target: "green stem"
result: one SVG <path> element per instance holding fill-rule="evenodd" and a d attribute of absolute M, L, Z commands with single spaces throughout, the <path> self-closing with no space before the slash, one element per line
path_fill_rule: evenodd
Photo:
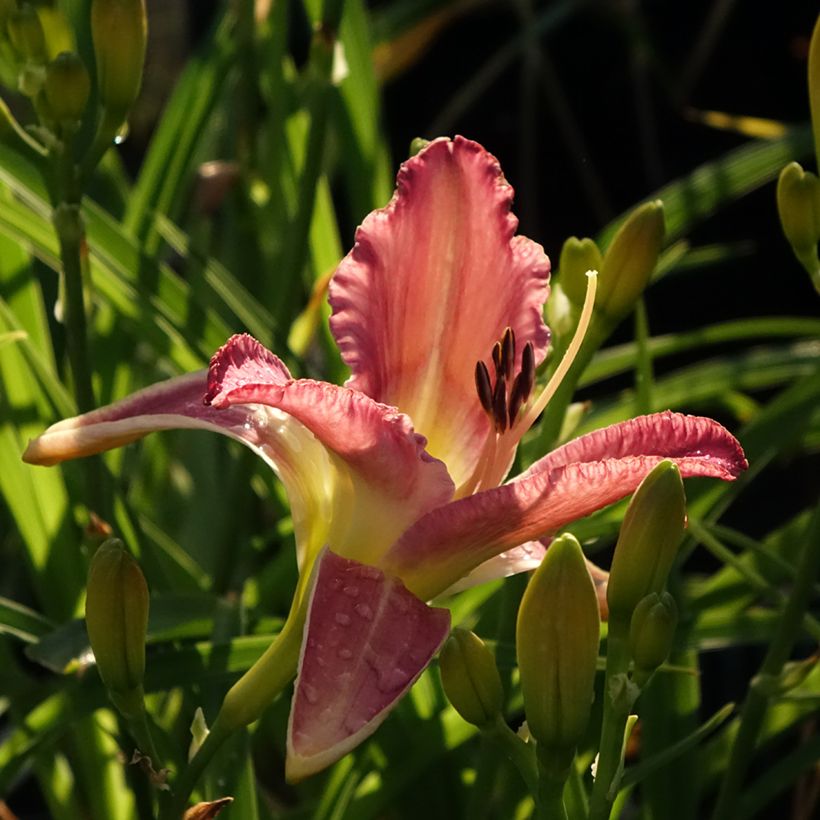
<path fill-rule="evenodd" d="M 803 624 L 804 614 L 810 602 L 814 583 L 820 572 L 820 505 L 818 505 L 809 524 L 804 538 L 793 589 L 780 618 L 777 630 L 757 677 L 762 680 L 779 675 L 790 656 Z M 712 816 L 712 820 L 730 820 L 738 803 L 740 790 L 753 755 L 757 739 L 769 705 L 770 696 L 764 686 L 755 686 L 753 682 L 750 688 L 740 716 L 740 725 L 734 741 L 728 765 Z"/>
<path fill-rule="evenodd" d="M 539 820 L 568 820 L 566 809 L 563 798 L 565 786 L 570 773 L 574 757 L 574 749 L 545 749 L 539 746 L 536 750 L 536 755 L 538 766 L 538 783 L 536 797 L 536 810 L 535 817 Z"/>
<path fill-rule="evenodd" d="M 207 737 L 172 788 L 172 793 L 160 815 L 160 820 L 179 820 L 199 779 L 220 747 L 234 732 L 258 719 L 264 710 L 290 682 L 296 673 L 305 615 L 303 607 L 295 605 L 282 631 L 258 660 L 230 689 Z"/>
<path fill-rule="evenodd" d="M 485 738 L 497 746 L 519 771 L 531 794 L 536 795 L 538 787 L 538 773 L 532 747 L 510 729 L 499 713 L 493 723 L 482 730 Z"/>
<path fill-rule="evenodd" d="M 628 643 L 628 625 L 610 621 L 607 645 L 606 674 L 604 686 L 603 719 L 597 770 L 590 803 L 589 820 L 605 820 L 609 817 L 613 801 L 617 792 L 617 779 L 622 760 L 624 733 L 632 704 L 626 688 L 629 658 Z"/>
<path fill-rule="evenodd" d="M 77 409 L 82 413 L 92 410 L 96 405 L 93 389 L 87 339 L 86 305 L 83 269 L 83 257 L 86 239 L 81 210 L 82 189 L 73 149 L 73 132 L 66 130 L 53 154 L 55 181 L 52 220 L 59 243 L 63 277 L 63 310 L 67 348 Z M 86 460 L 86 492 L 89 507 L 105 515 L 101 463 L 97 457 Z"/>

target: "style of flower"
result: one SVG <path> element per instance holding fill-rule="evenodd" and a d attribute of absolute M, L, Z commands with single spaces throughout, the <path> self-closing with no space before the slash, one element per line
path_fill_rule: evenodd
<path fill-rule="evenodd" d="M 57 423 L 29 445 L 25 460 L 46 465 L 127 444 L 153 431 L 172 428 L 208 429 L 230 436 L 251 448 L 275 470 L 287 490 L 293 515 L 300 571 L 291 624 L 304 625 L 288 735 L 287 776 L 297 780 L 335 761 L 372 733 L 430 662 L 450 630 L 450 612 L 427 603 L 467 576 L 480 580 L 533 568 L 544 554 L 541 540 L 565 525 L 631 493 L 660 460 L 673 459 L 684 475 L 733 479 L 747 466 L 739 443 L 714 420 L 666 412 L 642 417 L 587 434 L 552 451 L 514 479 L 502 484 L 521 438 L 542 410 L 554 386 L 533 396 L 536 370 L 546 356 L 550 336 L 541 316 L 548 292 L 549 262 L 540 245 L 516 234 L 517 220 L 510 212 L 512 193 L 496 160 L 474 141 L 437 139 L 401 167 L 393 201 L 367 217 L 330 283 L 331 329 L 352 375 L 345 386 L 292 377 L 281 360 L 247 335 L 235 336 L 215 354 L 208 371 L 170 379 L 107 407 Z"/>

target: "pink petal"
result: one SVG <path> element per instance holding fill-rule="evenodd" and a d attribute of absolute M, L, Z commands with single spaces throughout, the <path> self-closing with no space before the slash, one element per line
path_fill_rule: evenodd
<path fill-rule="evenodd" d="M 728 479 L 735 478 L 749 466 L 738 441 L 721 425 L 709 418 L 666 411 L 638 417 L 591 432 L 569 442 L 544 456 L 515 480 L 520 480 L 536 473 L 548 471 L 567 464 L 640 455 L 661 455 L 665 458 L 678 459 L 696 457 L 712 460 L 715 470 L 714 477 Z"/>
<path fill-rule="evenodd" d="M 380 570 L 324 551 L 317 566 L 288 728 L 286 775 L 289 780 L 299 780 L 335 762 L 372 733 L 427 666 L 449 633 L 450 619 L 448 610 L 431 608 L 411 594 L 398 579 L 387 576 Z"/>
<path fill-rule="evenodd" d="M 340 265 L 330 284 L 331 327 L 352 374 L 348 385 L 409 414 L 417 428 L 427 436 L 429 452 L 445 461 L 457 485 L 462 484 L 471 472 L 490 426 L 478 402 L 474 382 L 475 363 L 480 359 L 489 364 L 492 347 L 509 325 L 518 339 L 517 365 L 526 340 L 534 343 L 536 363 L 543 361 L 549 334 L 542 320 L 542 307 L 548 292 L 549 261 L 538 244 L 515 235 L 517 220 L 510 212 L 513 193 L 494 157 L 477 144 L 459 137 L 436 140 L 401 167 L 393 200 L 385 209 L 370 214 L 357 232 L 355 247 Z"/>
<path fill-rule="evenodd" d="M 454 487 L 443 464 L 425 453 L 423 438 L 414 433 L 407 417 L 352 390 L 318 382 L 291 379 L 281 361 L 248 336 L 235 336 L 214 357 L 209 375 L 198 373 L 161 383 L 107 407 L 56 424 L 30 444 L 23 458 L 31 463 L 50 464 L 128 444 L 153 431 L 175 428 L 205 429 L 223 433 L 250 447 L 276 470 L 289 492 L 301 567 L 325 544 L 374 562 L 415 518 L 451 498 Z"/>
<path fill-rule="evenodd" d="M 409 589 L 424 600 L 434 596 L 492 556 L 531 540 L 551 534 L 566 525 L 633 492 L 648 472 L 658 463 L 668 457 L 677 463 L 683 476 L 701 476 L 732 480 L 747 466 L 740 445 L 723 427 L 708 419 L 665 413 L 636 419 L 586 436 L 545 457 L 520 478 L 500 487 L 456 501 L 425 515 L 391 547 L 381 565 L 386 571 L 400 576 Z M 567 455 L 601 459 L 567 464 Z"/>
<path fill-rule="evenodd" d="M 253 381 L 268 374 L 259 364 L 269 352 L 248 337 L 234 337 L 214 358 L 209 379 L 209 399 L 214 407 L 227 408 L 237 405 L 263 405 L 281 410 L 304 425 L 321 443 L 346 465 L 349 481 L 336 481 L 333 502 L 337 526 L 328 533 L 329 542 L 338 552 L 371 563 L 377 563 L 383 552 L 414 519 L 452 498 L 454 487 L 444 464 L 425 452 L 426 439 L 415 433 L 408 417 L 352 389 L 306 379 L 284 381 L 278 370 L 266 381 Z M 230 359 L 230 367 L 223 367 L 224 358 Z"/>

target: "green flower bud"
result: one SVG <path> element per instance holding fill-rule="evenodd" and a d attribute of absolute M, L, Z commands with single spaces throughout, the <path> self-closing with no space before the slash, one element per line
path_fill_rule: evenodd
<path fill-rule="evenodd" d="M 50 113 L 57 122 L 75 123 L 80 120 L 86 107 L 90 93 L 90 79 L 87 69 L 78 55 L 71 52 L 63 52 L 47 65 L 46 70 L 44 89 Z"/>
<path fill-rule="evenodd" d="M 46 43 L 43 28 L 39 16 L 32 5 L 25 3 L 19 9 L 11 14 L 7 23 L 7 31 L 12 44 L 15 49 L 23 59 L 35 62 L 44 62 L 47 57 Z"/>
<path fill-rule="evenodd" d="M 581 739 L 588 721 L 594 694 L 593 687 L 596 670 L 600 628 L 599 606 L 596 592 L 579 543 L 572 534 L 564 534 L 552 543 L 526 589 L 518 612 L 516 642 L 525 712 L 530 733 L 536 740 L 541 750 L 557 754 L 574 749 Z"/>
<path fill-rule="evenodd" d="M 430 144 L 430 141 L 421 137 L 416 137 L 411 141 L 408 156 L 410 158 L 414 157 L 428 145 Z"/>
<path fill-rule="evenodd" d="M 47 57 L 51 60 L 61 53 L 75 51 L 77 47 L 73 30 L 63 11 L 59 7 L 41 5 L 36 8 L 44 33 L 46 45 Z"/>
<path fill-rule="evenodd" d="M 663 205 L 660 199 L 638 207 L 628 216 L 615 235 L 606 251 L 600 268 L 599 287 L 595 307 L 615 322 L 629 312 L 648 284 L 656 265 L 664 241 L 665 229 Z"/>
<path fill-rule="evenodd" d="M 558 271 L 560 283 L 564 293 L 573 304 L 579 308 L 583 305 L 587 288 L 587 281 L 586 272 L 590 270 L 600 271 L 603 263 L 603 258 L 600 251 L 594 241 L 589 238 L 578 239 L 577 237 L 570 237 L 565 241 L 561 252 Z M 601 284 L 599 280 L 599 289 Z"/>
<path fill-rule="evenodd" d="M 147 36 L 147 23 L 144 0 L 91 0 L 91 24 L 93 45 L 95 54 L 100 101 L 103 107 L 124 120 L 138 94 L 141 84 Z"/>
<path fill-rule="evenodd" d="M 142 706 L 142 684 L 145 666 L 145 648 L 149 603 L 148 589 L 140 567 L 117 539 L 110 539 L 100 546 L 92 560 L 87 581 L 86 622 L 88 634 L 99 672 L 115 704 L 126 714 L 132 714 Z"/>
<path fill-rule="evenodd" d="M 815 250 L 820 234 L 820 181 L 814 174 L 804 171 L 797 162 L 792 162 L 783 168 L 778 180 L 777 191 L 777 205 L 784 234 L 798 255 L 807 251 Z"/>
<path fill-rule="evenodd" d="M 652 593 L 640 601 L 634 611 L 630 626 L 630 653 L 634 663 L 633 681 L 642 688 L 657 668 L 661 666 L 667 658 L 672 648 L 678 616 L 674 598 L 666 591 L 659 593 Z"/>
<path fill-rule="evenodd" d="M 649 473 L 633 495 L 624 519 L 612 561 L 607 591 L 610 625 L 618 623 L 626 629 L 639 602 L 652 592 L 660 593 L 663 589 L 683 535 L 685 524 L 685 497 L 682 480 L 677 466 L 672 461 L 663 461 Z"/>
<path fill-rule="evenodd" d="M 808 86 L 811 117 L 818 168 L 820 168 L 820 16 L 818 16 L 810 43 L 807 67 L 808 71 Z"/>
<path fill-rule="evenodd" d="M 442 683 L 446 694 L 453 706 L 465 721 L 480 727 L 490 723 L 501 711 L 503 703 L 503 689 L 493 654 L 479 637 L 466 629 L 457 628 L 452 631 L 440 654 L 439 660 Z"/>
<path fill-rule="evenodd" d="M 812 277 L 816 288 L 820 291 L 820 261 L 818 257 L 817 244 L 820 237 L 820 181 L 814 174 L 804 171 L 797 162 L 792 162 L 781 171 L 777 186 L 777 205 L 783 232 L 790 244 L 796 257 Z"/>

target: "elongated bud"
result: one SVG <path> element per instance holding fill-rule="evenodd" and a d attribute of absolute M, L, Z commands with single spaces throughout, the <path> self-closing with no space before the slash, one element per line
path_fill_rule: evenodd
<path fill-rule="evenodd" d="M 817 244 L 820 237 L 820 181 L 814 174 L 804 171 L 797 162 L 792 162 L 782 170 L 778 180 L 777 191 L 777 205 L 783 232 L 792 247 L 794 254 L 810 275 L 816 288 L 820 291 L 820 263 L 818 256 Z"/>
<path fill-rule="evenodd" d="M 446 694 L 452 705 L 465 721 L 479 727 L 487 725 L 501 712 L 503 701 L 502 685 L 493 654 L 479 637 L 465 629 L 457 628 L 452 631 L 440 654 L 439 660 L 442 682 Z"/>
<path fill-rule="evenodd" d="M 588 721 L 594 694 L 593 690 L 599 643 L 600 620 L 597 596 L 580 545 L 573 535 L 565 534 L 553 541 L 525 591 L 518 613 L 516 640 L 522 690 L 529 731 L 543 750 L 553 750 L 557 753 L 575 748 L 581 739 Z"/>
<path fill-rule="evenodd" d="M 50 113 L 58 123 L 76 123 L 81 119 L 87 105 L 90 92 L 90 78 L 88 72 L 79 55 L 72 52 L 62 52 L 46 66 L 46 71 L 44 89 Z"/>
<path fill-rule="evenodd" d="M 672 461 L 663 461 L 648 474 L 632 497 L 623 522 L 613 558 L 607 590 L 610 626 L 616 623 L 627 626 L 638 603 L 652 592 L 662 593 L 684 532 L 685 522 L 685 498 L 682 480 L 677 466 Z"/>
<path fill-rule="evenodd" d="M 126 714 L 133 714 L 134 710 L 142 708 L 142 684 L 145 666 L 145 643 L 149 604 L 148 589 L 140 567 L 117 539 L 110 539 L 100 546 L 92 559 L 88 578 L 86 608 L 86 624 L 91 647 L 94 653 L 98 669 L 115 705 Z"/>
<path fill-rule="evenodd" d="M 663 664 L 672 649 L 678 616 L 677 609 L 674 599 L 667 591 L 660 593 L 652 593 L 641 600 L 634 611 L 630 626 L 630 653 L 634 663 L 633 680 L 639 687 L 643 687 L 655 670 Z"/>
<path fill-rule="evenodd" d="M 47 57 L 46 43 L 43 28 L 39 17 L 34 7 L 25 2 L 19 9 L 11 14 L 7 23 L 7 31 L 11 42 L 14 48 L 23 59 L 39 63 L 44 62 Z"/>
<path fill-rule="evenodd" d="M 648 284 L 656 265 L 664 241 L 665 227 L 663 205 L 660 199 L 644 204 L 635 209 L 620 227 L 606 251 L 600 269 L 599 291 L 595 307 L 612 320 L 618 320 L 629 312 Z"/>
<path fill-rule="evenodd" d="M 820 169 L 820 16 L 818 16 L 811 39 L 808 58 L 808 84 L 811 118 L 818 169 Z"/>
<path fill-rule="evenodd" d="M 600 271 L 603 264 L 603 258 L 600 251 L 594 241 L 589 238 L 570 237 L 565 241 L 561 252 L 558 271 L 560 283 L 564 293 L 573 305 L 580 308 L 584 302 L 587 286 L 586 272 L 590 270 L 596 270 Z"/>
<path fill-rule="evenodd" d="M 100 102 L 105 109 L 124 120 L 138 94 L 141 84 L 147 37 L 147 23 L 144 0 L 91 0 L 91 29 L 96 63 Z"/>

